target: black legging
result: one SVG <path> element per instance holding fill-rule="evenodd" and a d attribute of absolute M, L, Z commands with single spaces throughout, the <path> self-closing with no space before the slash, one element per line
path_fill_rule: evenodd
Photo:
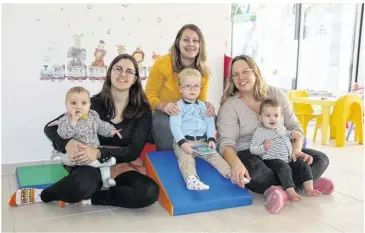
<path fill-rule="evenodd" d="M 280 185 L 280 182 L 277 176 L 272 169 L 268 168 L 264 162 L 261 157 L 251 154 L 249 150 L 238 151 L 238 156 L 248 171 L 251 178 L 251 182 L 245 186 L 249 189 L 254 192 L 262 194 L 272 185 Z M 301 151 L 313 157 L 313 162 L 310 166 L 312 171 L 313 180 L 319 179 L 329 165 L 329 160 L 327 156 L 323 153 L 319 151 L 307 148 L 303 148 Z M 293 180 L 297 180 L 297 177 L 293 177 Z M 297 186 L 297 188 L 302 188 L 301 186 Z M 297 174 L 296 172 L 292 175 Z"/>
<path fill-rule="evenodd" d="M 70 174 L 51 186 L 43 190 L 41 194 L 41 198 L 43 202 L 57 201 L 60 200 L 69 203 L 74 203 L 91 198 L 92 205 L 108 205 L 129 208 L 141 208 L 149 206 L 157 201 L 159 193 L 159 187 L 152 179 L 135 171 L 130 171 L 120 174 L 115 178 L 116 186 L 112 187 L 108 190 L 100 190 L 102 183 L 99 169 L 88 166 L 76 166 L 71 169 Z"/>

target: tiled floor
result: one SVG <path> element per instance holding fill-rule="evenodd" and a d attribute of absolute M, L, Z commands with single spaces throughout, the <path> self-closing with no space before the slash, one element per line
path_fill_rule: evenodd
<path fill-rule="evenodd" d="M 318 143 L 313 144 L 309 141 L 309 146 L 327 153 L 330 159 L 330 165 L 324 176 L 332 179 L 336 186 L 336 191 L 330 196 L 325 196 L 318 198 L 309 198 L 297 203 L 292 203 L 277 215 L 269 215 L 263 206 L 264 200 L 261 195 L 254 195 L 254 202 L 252 206 L 182 216 L 172 217 L 157 203 L 148 208 L 136 210 L 99 206 L 86 206 L 75 204 L 61 209 L 56 204 L 40 204 L 10 208 L 7 204 L 10 193 L 16 189 L 15 176 L 10 174 L 2 175 L 2 232 L 90 232 L 98 232 L 102 231 L 111 232 L 183 232 L 307 232 L 364 232 L 364 196 L 363 189 L 364 177 L 363 173 L 364 153 L 364 147 L 350 142 L 343 148 L 336 148 L 333 141 L 329 145 L 323 146 Z"/>

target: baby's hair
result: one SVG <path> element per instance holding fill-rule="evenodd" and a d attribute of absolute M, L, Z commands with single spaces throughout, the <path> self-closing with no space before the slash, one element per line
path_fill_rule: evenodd
<path fill-rule="evenodd" d="M 104 44 L 106 43 L 102 40 L 100 40 L 99 43 Z"/>
<path fill-rule="evenodd" d="M 66 98 L 65 101 L 67 102 L 68 99 L 71 94 L 76 93 L 87 93 L 90 99 L 90 94 L 88 90 L 82 87 L 76 86 L 77 87 L 72 87 L 71 90 L 70 88 L 66 94 Z"/>
<path fill-rule="evenodd" d="M 260 116 L 262 113 L 264 108 L 269 106 L 270 107 L 281 107 L 279 103 L 271 99 L 267 99 L 263 101 L 260 106 Z"/>
<path fill-rule="evenodd" d="M 200 72 L 196 69 L 190 68 L 186 68 L 184 69 L 179 73 L 178 78 L 178 83 L 180 86 L 183 82 L 184 77 L 189 76 L 193 76 L 199 78 L 201 79 L 199 80 L 202 80 L 202 76 Z"/>

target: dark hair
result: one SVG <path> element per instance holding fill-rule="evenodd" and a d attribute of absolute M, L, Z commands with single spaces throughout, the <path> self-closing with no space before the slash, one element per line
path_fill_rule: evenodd
<path fill-rule="evenodd" d="M 267 99 L 263 101 L 260 106 L 260 113 L 259 111 L 260 115 L 261 115 L 264 108 L 265 107 L 269 106 L 272 107 L 281 107 L 278 102 L 275 101 L 271 99 Z"/>
<path fill-rule="evenodd" d="M 183 65 L 181 61 L 181 57 L 180 44 L 181 38 L 185 30 L 189 29 L 193 31 L 198 35 L 199 39 L 199 52 L 196 58 L 195 59 L 193 68 L 197 69 L 201 72 L 202 76 L 208 76 L 210 73 L 209 69 L 206 63 L 207 56 L 206 53 L 206 45 L 204 37 L 202 32 L 199 27 L 193 24 L 186 24 L 179 30 L 176 36 L 174 43 L 171 47 L 170 50 L 172 61 L 173 71 L 177 73 L 179 73 L 185 68 Z"/>
<path fill-rule="evenodd" d="M 110 64 L 108 68 L 107 74 L 101 92 L 94 97 L 100 100 L 100 109 L 104 110 L 99 112 L 105 112 L 106 115 L 100 117 L 112 119 L 115 117 L 115 106 L 111 91 L 111 74 L 113 66 L 118 62 L 123 59 L 129 60 L 133 63 L 135 70 L 135 81 L 129 89 L 129 100 L 124 110 L 122 115 L 123 119 L 140 118 L 145 112 L 151 112 L 150 106 L 144 91 L 141 84 L 138 65 L 135 59 L 131 55 L 127 54 L 121 54 L 115 58 Z"/>

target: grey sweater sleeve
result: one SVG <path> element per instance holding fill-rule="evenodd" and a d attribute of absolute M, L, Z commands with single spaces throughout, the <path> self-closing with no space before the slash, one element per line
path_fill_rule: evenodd
<path fill-rule="evenodd" d="M 227 99 L 220 108 L 218 112 L 217 123 L 218 132 L 220 137 L 218 141 L 218 146 L 219 152 L 222 156 L 223 155 L 224 149 L 224 147 L 229 146 L 233 147 L 237 152 L 236 144 L 239 134 L 239 121 L 238 114 L 234 108 L 233 99 Z"/>

